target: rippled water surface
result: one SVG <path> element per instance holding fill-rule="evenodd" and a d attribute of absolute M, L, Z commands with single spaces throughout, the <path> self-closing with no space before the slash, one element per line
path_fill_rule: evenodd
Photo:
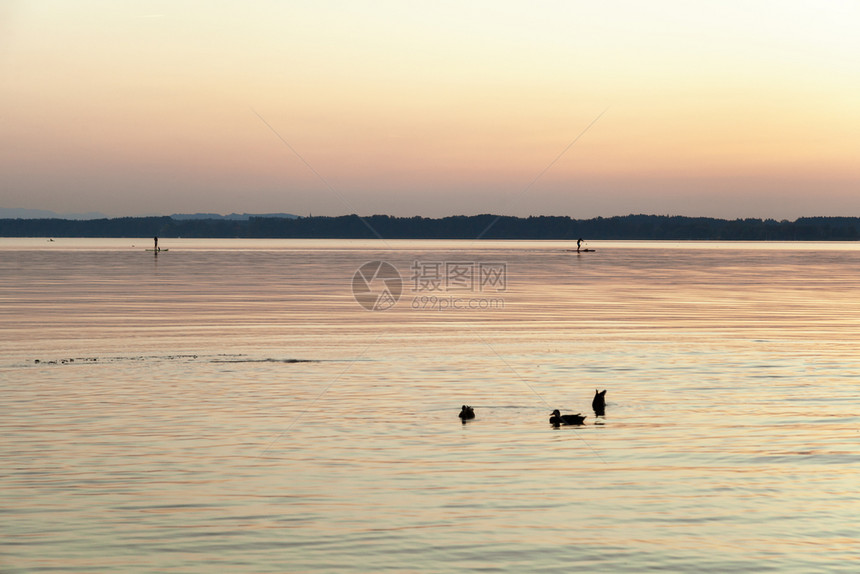
<path fill-rule="evenodd" d="M 592 243 L 595 253 L 575 254 L 562 242 L 508 242 L 161 240 L 167 251 L 154 256 L 146 240 L 0 239 L 0 571 L 263 572 L 628 571 L 857 571 L 860 550 L 860 246 L 852 244 L 758 244 Z M 354 274 L 366 261 L 388 261 L 403 277 L 400 300 L 387 311 L 366 311 L 353 297 Z M 554 428 L 547 423 L 551 409 L 588 415 L 583 426 Z M 596 417 L 590 406 L 595 389 L 608 389 L 606 416 Z M 457 417 L 461 404 L 473 404 L 478 417 L 463 425 Z M 482 281 L 482 269 L 502 269 L 501 281 Z M 471 285 L 445 274 L 471 269 Z"/>

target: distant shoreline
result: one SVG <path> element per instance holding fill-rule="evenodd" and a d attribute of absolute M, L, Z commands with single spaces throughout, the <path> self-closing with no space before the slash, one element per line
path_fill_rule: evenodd
<path fill-rule="evenodd" d="M 802 217 L 793 221 L 753 218 L 729 220 L 715 218 L 649 215 L 632 215 L 579 220 L 564 216 L 544 216 L 516 217 L 485 214 L 473 216 L 454 216 L 439 218 L 346 215 L 335 217 L 250 217 L 244 220 L 212 219 L 182 219 L 170 217 L 125 217 L 84 220 L 64 219 L 0 219 L 0 237 L 158 237 L 215 238 L 413 239 L 448 239 L 575 240 L 581 237 L 592 240 L 823 241 L 860 241 L 860 217 Z"/>

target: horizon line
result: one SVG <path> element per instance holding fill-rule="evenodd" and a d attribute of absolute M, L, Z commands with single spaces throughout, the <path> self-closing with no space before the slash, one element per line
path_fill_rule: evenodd
<path fill-rule="evenodd" d="M 637 216 L 675 218 L 705 219 L 732 221 L 758 220 L 762 221 L 793 222 L 799 219 L 817 218 L 860 219 L 860 215 L 803 215 L 792 218 L 785 218 L 754 216 L 727 217 L 706 215 L 690 215 L 663 213 L 630 212 L 625 214 L 605 215 L 598 215 L 580 218 L 570 214 L 547 214 L 509 215 L 490 212 L 472 213 L 474 214 L 456 213 L 439 216 L 427 216 L 418 214 L 408 215 L 395 215 L 384 213 L 361 214 L 357 213 L 343 213 L 336 215 L 302 215 L 285 212 L 236 212 L 224 213 L 201 211 L 164 214 L 111 215 L 98 212 L 60 213 L 49 210 L 33 208 L 0 208 L 0 214 L 5 211 L 23 211 L 46 212 L 46 215 L 16 216 L 0 215 L 0 219 L 13 220 L 28 220 L 53 219 L 73 221 L 90 221 L 108 219 L 174 218 L 180 216 L 187 220 L 199 219 L 228 218 L 232 216 L 260 217 L 278 219 L 303 219 L 353 217 L 386 217 L 398 219 L 413 219 L 418 218 L 432 220 L 460 217 L 507 217 L 519 219 L 538 218 L 566 218 L 579 221 L 619 218 Z"/>

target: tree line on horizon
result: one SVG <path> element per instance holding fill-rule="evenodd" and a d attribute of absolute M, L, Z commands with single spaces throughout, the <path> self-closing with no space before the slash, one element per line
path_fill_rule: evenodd
<path fill-rule="evenodd" d="M 575 240 L 580 237 L 595 240 L 724 240 L 775 241 L 860 240 L 860 217 L 802 217 L 794 221 L 750 218 L 730 220 L 714 218 L 659 215 L 631 215 L 579 220 L 566 216 L 534 216 L 524 217 L 485 215 L 433 218 L 378 215 L 363 217 L 354 214 L 334 217 L 317 216 L 296 218 L 252 217 L 246 220 L 202 219 L 175 219 L 171 217 L 129 217 L 83 220 L 59 219 L 0 219 L 0 237 L 165 237 L 214 238 L 291 238 L 390 239 L 490 239 Z"/>

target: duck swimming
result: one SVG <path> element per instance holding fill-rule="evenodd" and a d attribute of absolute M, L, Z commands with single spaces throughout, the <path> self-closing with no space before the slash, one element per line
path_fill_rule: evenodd
<path fill-rule="evenodd" d="M 475 415 L 474 411 L 472 407 L 467 405 L 463 405 L 460 414 L 459 412 L 459 416 L 464 422 L 467 420 L 474 419 Z"/>
<path fill-rule="evenodd" d="M 578 413 L 574 415 L 561 415 L 559 410 L 557 409 L 553 411 L 549 421 L 553 426 L 566 425 L 581 425 L 587 417 Z"/>
<path fill-rule="evenodd" d="M 597 416 L 605 416 L 605 396 L 606 390 L 598 392 L 596 388 L 595 395 L 592 402 L 592 407 L 594 411 Z"/>

